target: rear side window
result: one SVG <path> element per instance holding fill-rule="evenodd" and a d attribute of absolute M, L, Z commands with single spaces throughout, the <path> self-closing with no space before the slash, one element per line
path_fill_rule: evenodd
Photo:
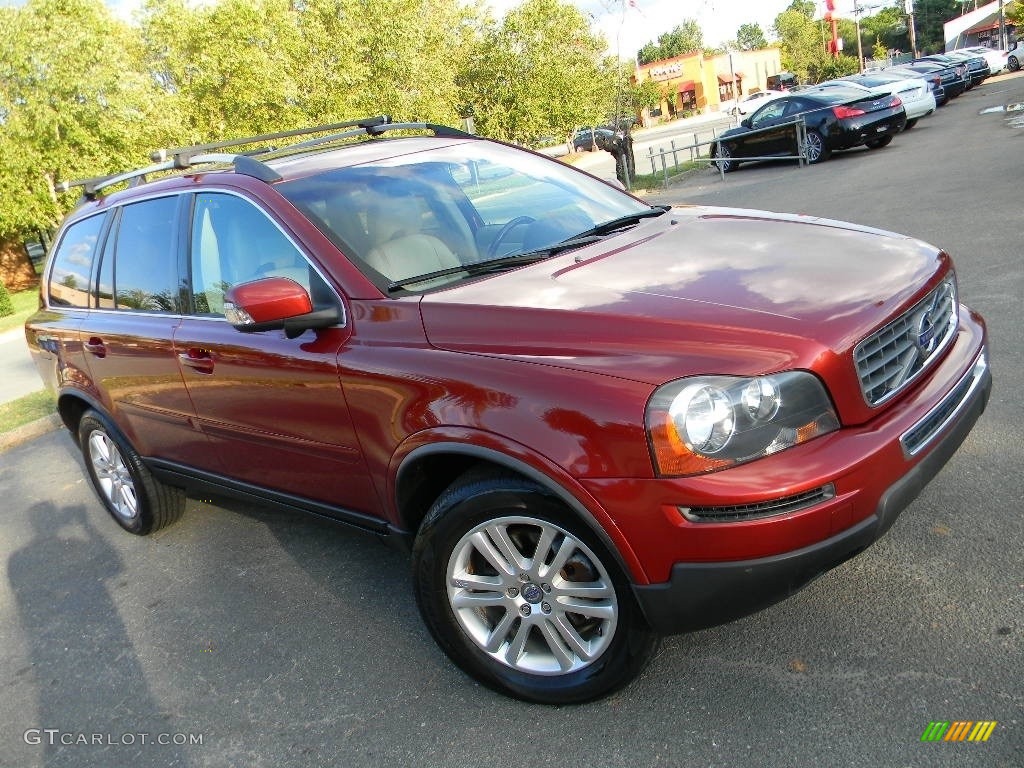
<path fill-rule="evenodd" d="M 89 306 L 89 285 L 94 255 L 105 217 L 104 215 L 97 215 L 68 226 L 54 254 L 48 289 L 48 298 L 50 306 L 77 307 L 85 308 Z"/>
<path fill-rule="evenodd" d="M 179 312 L 177 256 L 177 197 L 164 197 L 123 206 L 114 247 L 113 280 L 114 303 L 117 309 L 127 309 L 162 312 Z M 101 271 L 101 296 L 108 291 L 104 284 L 108 272 L 106 263 Z M 111 249 L 107 247 L 104 260 L 108 260 Z"/>

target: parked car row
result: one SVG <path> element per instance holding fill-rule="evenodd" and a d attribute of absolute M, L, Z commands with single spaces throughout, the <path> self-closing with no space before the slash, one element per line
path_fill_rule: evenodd
<path fill-rule="evenodd" d="M 722 133 L 710 148 L 716 167 L 725 172 L 735 171 L 742 161 L 798 156 L 796 122 L 802 118 L 805 127 L 804 156 L 810 164 L 826 160 L 833 152 L 862 146 L 877 149 L 887 146 L 897 132 L 913 128 L 919 120 L 934 114 L 939 107 L 985 80 L 994 71 L 1001 71 L 1003 60 L 1010 61 L 1004 52 L 965 49 L 925 56 L 907 64 L 866 72 L 812 85 L 796 86 L 784 92 L 768 91 L 752 94 L 735 106 L 735 113 L 746 114 L 744 104 L 751 113 L 738 126 Z"/>

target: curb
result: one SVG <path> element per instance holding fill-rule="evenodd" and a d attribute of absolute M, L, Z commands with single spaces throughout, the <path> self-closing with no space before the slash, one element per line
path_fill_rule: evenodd
<path fill-rule="evenodd" d="M 62 426 L 62 422 L 58 414 L 55 413 L 6 432 L 0 433 L 0 454 L 10 449 L 48 433 L 57 430 Z"/>

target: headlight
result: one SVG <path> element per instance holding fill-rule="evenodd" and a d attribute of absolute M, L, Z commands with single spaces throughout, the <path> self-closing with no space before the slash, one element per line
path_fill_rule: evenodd
<path fill-rule="evenodd" d="M 748 378 L 717 376 L 692 377 L 668 383 L 657 389 L 647 406 L 646 426 L 655 466 L 659 474 L 678 476 L 710 472 L 763 457 L 838 429 L 838 419 L 820 381 L 808 372 L 792 371 L 778 374 Z"/>

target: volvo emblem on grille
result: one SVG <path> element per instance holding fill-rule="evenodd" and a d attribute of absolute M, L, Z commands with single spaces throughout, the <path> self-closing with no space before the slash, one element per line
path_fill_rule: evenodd
<path fill-rule="evenodd" d="M 925 357 L 933 351 L 936 343 L 936 335 L 935 330 L 931 316 L 931 309 L 923 315 L 919 326 L 916 344 L 921 355 L 921 357 Z"/>

